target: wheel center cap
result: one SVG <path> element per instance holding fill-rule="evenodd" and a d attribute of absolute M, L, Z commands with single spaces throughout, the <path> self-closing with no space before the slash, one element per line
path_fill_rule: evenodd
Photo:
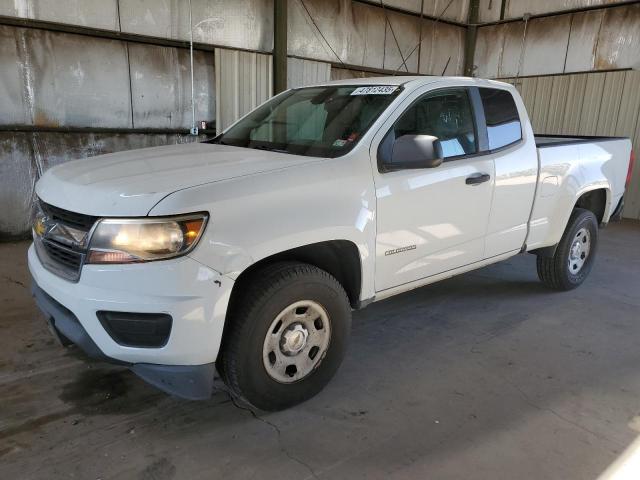
<path fill-rule="evenodd" d="M 573 259 L 579 258 L 582 251 L 582 247 L 580 242 L 576 242 L 573 246 L 571 253 L 572 258 L 575 258 Z"/>
<path fill-rule="evenodd" d="M 281 346 L 283 353 L 290 355 L 294 355 L 303 350 L 307 343 L 308 331 L 300 324 L 295 324 L 291 326 L 283 333 L 282 338 Z"/>

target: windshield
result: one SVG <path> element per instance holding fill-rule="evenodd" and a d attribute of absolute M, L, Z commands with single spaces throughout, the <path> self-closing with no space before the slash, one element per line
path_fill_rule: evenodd
<path fill-rule="evenodd" d="M 249 114 L 226 132 L 211 142 L 249 148 L 270 150 L 307 156 L 328 157 L 337 157 L 343 155 L 352 149 L 371 125 L 402 90 L 398 86 L 378 85 L 376 86 L 331 86 L 302 88 L 289 91 L 273 99 Z"/>

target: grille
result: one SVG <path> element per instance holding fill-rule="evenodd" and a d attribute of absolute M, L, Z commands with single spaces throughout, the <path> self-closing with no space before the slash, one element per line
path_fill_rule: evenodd
<path fill-rule="evenodd" d="M 45 214 L 53 220 L 88 232 L 96 221 L 98 217 L 76 213 L 53 206 L 41 201 L 40 205 Z"/>
<path fill-rule="evenodd" d="M 47 232 L 43 237 L 35 236 L 36 251 L 44 267 L 53 273 L 66 279 L 74 282 L 78 281 L 86 252 L 82 247 L 76 245 L 71 237 L 67 246 L 65 235 L 61 240 L 59 233 Z M 71 212 L 40 201 L 40 207 L 47 218 L 47 224 L 58 224 L 86 232 L 90 231 L 98 217 Z"/>
<path fill-rule="evenodd" d="M 46 240 L 43 240 L 43 246 L 50 259 L 73 271 L 77 271 L 80 269 L 82 262 L 82 254 L 69 249 L 54 242 Z"/>

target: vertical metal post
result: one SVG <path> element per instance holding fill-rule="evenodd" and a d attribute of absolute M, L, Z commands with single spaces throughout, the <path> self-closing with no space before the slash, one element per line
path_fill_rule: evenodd
<path fill-rule="evenodd" d="M 288 26 L 287 21 L 287 0 L 274 0 L 274 38 L 273 61 L 274 76 L 273 77 L 273 86 L 274 94 L 277 94 L 287 89 L 287 30 Z"/>
<path fill-rule="evenodd" d="M 190 131 L 191 135 L 198 135 L 198 128 L 196 124 L 195 115 L 195 103 L 194 80 L 194 71 L 193 48 L 193 32 L 192 13 L 192 9 L 191 0 L 189 0 L 189 12 L 190 34 L 190 59 L 191 81 L 191 100 L 192 120 L 191 127 Z"/>
<path fill-rule="evenodd" d="M 477 32 L 477 26 L 479 15 L 479 0 L 471 0 L 469 4 L 468 23 L 465 36 L 464 63 L 464 76 L 474 76 L 474 60 Z"/>

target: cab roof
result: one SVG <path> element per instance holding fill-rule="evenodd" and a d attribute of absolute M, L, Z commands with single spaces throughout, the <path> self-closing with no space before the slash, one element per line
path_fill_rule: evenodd
<path fill-rule="evenodd" d="M 396 76 L 388 76 L 359 78 L 345 79 L 319 83 L 313 86 L 338 85 L 406 85 L 410 84 L 413 86 L 424 85 L 437 82 L 445 82 L 449 81 L 453 84 L 470 84 L 478 86 L 512 86 L 507 83 L 493 80 L 489 80 L 470 77 L 454 76 L 403 76 L 400 75 Z"/>

